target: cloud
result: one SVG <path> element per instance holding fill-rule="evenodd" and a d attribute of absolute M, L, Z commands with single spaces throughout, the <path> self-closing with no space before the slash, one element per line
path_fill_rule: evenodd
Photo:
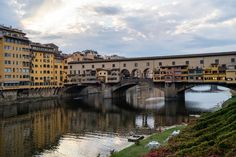
<path fill-rule="evenodd" d="M 64 38 L 62 36 L 58 35 L 50 35 L 46 36 L 43 36 L 42 39 L 51 40 L 59 39 Z"/>
<path fill-rule="evenodd" d="M 20 20 L 16 15 L 16 13 L 12 10 L 11 9 L 11 8 L 6 1 L 0 1 L 0 8 L 1 12 L 0 19 L 0 24 L 9 25 L 7 26 L 12 25 L 13 25 L 17 27 L 19 27 L 19 22 L 20 24 L 19 20 Z"/>
<path fill-rule="evenodd" d="M 54 42 L 60 46 L 65 52 L 72 52 L 77 50 L 92 49 L 106 53 L 110 53 L 115 52 L 127 56 L 161 55 L 170 54 L 177 54 L 202 51 L 223 50 L 228 51 L 235 47 L 233 44 L 236 40 L 236 14 L 235 9 L 236 5 L 235 0 L 228 0 L 223 2 L 220 0 L 209 0 L 202 3 L 197 0 L 145 0 L 128 0 L 111 1 L 105 0 L 100 1 L 92 0 L 81 1 L 67 0 L 11 0 L 8 4 L 12 9 L 8 15 L 8 10 L 3 7 L 3 15 L 0 20 L 7 23 L 20 24 L 20 27 L 26 31 L 31 39 L 42 42 Z"/>
<path fill-rule="evenodd" d="M 98 6 L 100 7 L 96 7 L 94 8 L 97 13 L 107 15 L 116 15 L 121 13 L 122 11 L 123 10 L 119 7 L 111 6 Z"/>

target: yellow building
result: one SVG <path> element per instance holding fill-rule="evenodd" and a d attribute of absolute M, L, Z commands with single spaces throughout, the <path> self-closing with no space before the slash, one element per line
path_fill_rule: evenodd
<path fill-rule="evenodd" d="M 9 89 L 25 89 L 30 87 L 30 72 L 31 60 L 29 48 L 29 40 L 21 30 L 15 29 L 11 27 L 6 27 L 2 25 L 0 25 L 0 89 L 8 90 Z"/>
<path fill-rule="evenodd" d="M 188 80 L 188 65 L 174 65 L 172 66 L 161 66 L 160 69 L 156 69 L 154 70 L 154 74 L 153 81 L 156 82 L 187 82 Z"/>
<path fill-rule="evenodd" d="M 109 81 L 107 81 L 108 77 L 108 70 L 104 69 L 96 69 L 97 78 L 100 82 L 104 83 Z"/>
<path fill-rule="evenodd" d="M 53 44 L 49 44 L 31 43 L 32 62 L 31 79 L 31 87 L 34 88 L 41 88 L 58 87 L 62 87 L 66 78 L 65 67 L 65 61 L 63 57 L 60 54 L 57 46 Z"/>
<path fill-rule="evenodd" d="M 66 81 L 67 79 L 67 63 L 66 59 L 62 56 L 58 54 L 56 54 L 54 60 L 54 79 L 57 87 L 62 87 Z"/>
<path fill-rule="evenodd" d="M 225 74 L 226 68 L 227 67 L 219 66 L 221 65 L 214 63 L 216 64 L 211 64 L 211 66 L 210 67 L 204 68 L 204 73 L 203 73 L 204 75 L 203 76 L 204 82 L 225 82 L 226 72 Z"/>

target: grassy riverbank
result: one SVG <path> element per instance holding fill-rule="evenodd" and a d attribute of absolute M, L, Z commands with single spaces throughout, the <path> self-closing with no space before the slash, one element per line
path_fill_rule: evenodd
<path fill-rule="evenodd" d="M 170 135 L 174 130 L 181 130 L 186 126 L 182 125 L 184 126 L 177 126 L 166 130 L 161 133 L 156 133 L 150 136 L 145 139 L 140 141 L 139 145 L 135 144 L 134 144 L 119 152 L 115 152 L 112 156 L 113 157 L 142 157 L 144 155 L 149 152 L 148 146 L 147 148 L 146 146 L 147 144 L 152 141 L 157 141 L 162 144 L 165 144 L 165 142 L 164 142 Z"/>
<path fill-rule="evenodd" d="M 168 145 L 161 148 L 155 151 L 150 152 L 147 156 L 159 157 L 160 151 L 163 152 L 165 149 L 165 153 L 161 156 L 177 156 L 181 157 L 185 156 L 192 157 L 207 157 L 209 156 L 214 157 L 218 157 L 222 156 L 231 157 L 236 156 L 236 97 L 234 97 L 225 102 L 224 106 L 225 107 L 213 113 L 209 113 L 205 114 L 192 124 L 188 125 L 181 133 L 180 135 L 176 137 L 169 140 Z"/>

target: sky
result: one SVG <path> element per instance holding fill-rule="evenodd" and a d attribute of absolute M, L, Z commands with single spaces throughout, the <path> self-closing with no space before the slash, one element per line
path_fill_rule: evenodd
<path fill-rule="evenodd" d="M 236 51 L 236 0 L 174 0 L 136 0 L 0 0 L 0 24 L 11 26 L 24 30 L 32 41 L 44 43 L 56 43 L 64 53 L 70 53 L 90 49 L 95 50 L 104 55 L 115 54 L 128 57 L 170 55 L 196 53 L 202 53 L 228 51 Z"/>

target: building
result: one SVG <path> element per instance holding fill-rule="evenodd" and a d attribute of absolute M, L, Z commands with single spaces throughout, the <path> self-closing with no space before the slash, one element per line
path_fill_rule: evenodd
<path fill-rule="evenodd" d="M 83 62 L 81 61 L 86 61 L 99 60 L 103 60 L 103 57 L 96 52 L 97 51 L 90 50 L 86 50 L 81 52 L 78 51 L 71 54 L 67 56 L 67 61 L 68 63 L 70 62 L 79 61 Z"/>
<path fill-rule="evenodd" d="M 64 57 L 60 54 L 55 54 L 54 63 L 54 77 L 56 84 L 57 87 L 62 87 L 65 85 L 63 84 L 67 82 L 67 71 L 68 67 L 66 58 Z"/>
<path fill-rule="evenodd" d="M 82 52 L 76 51 L 78 52 L 75 52 L 67 56 L 67 62 L 77 61 L 92 60 L 94 59 L 87 59 L 86 55 Z"/>
<path fill-rule="evenodd" d="M 120 82 L 120 69 L 115 69 L 115 68 L 113 69 L 97 69 L 96 73 L 97 75 L 96 79 L 99 80 L 100 83 L 116 83 Z"/>
<path fill-rule="evenodd" d="M 236 65 L 234 64 L 230 65 L 228 65 L 226 72 L 226 79 L 227 83 L 231 83 L 229 84 L 233 83 L 236 83 Z"/>
<path fill-rule="evenodd" d="M 160 82 L 184 82 L 188 81 L 188 66 L 186 65 L 175 65 L 171 66 L 162 66 L 156 71 L 154 73 L 153 81 Z"/>
<path fill-rule="evenodd" d="M 47 44 L 33 43 L 33 42 L 29 45 L 31 46 L 32 60 L 31 81 L 31 87 L 34 88 L 38 88 L 59 87 L 63 87 L 66 79 L 66 62 L 62 56 L 61 56 L 57 46 L 53 44 Z"/>
<path fill-rule="evenodd" d="M 31 57 L 29 47 L 29 39 L 27 38 L 25 33 L 20 30 L 11 27 L 7 27 L 2 25 L 0 25 L 0 89 L 6 90 L 11 89 L 25 89 L 30 88 L 30 77 L 31 61 Z"/>
<path fill-rule="evenodd" d="M 117 55 L 113 55 L 107 56 L 105 54 L 104 58 L 106 61 L 106 59 L 110 60 L 111 58 L 111 60 L 116 59 L 124 59 L 125 57 Z"/>
<path fill-rule="evenodd" d="M 73 73 L 73 77 L 82 77 L 77 81 L 82 80 L 86 80 L 88 75 L 90 76 L 89 72 L 93 71 L 93 76 L 97 75 L 97 81 L 102 80 L 102 82 L 108 83 L 109 70 L 110 71 L 118 69 L 118 74 L 112 76 L 117 78 L 115 80 L 120 80 L 124 78 L 148 78 L 153 80 L 153 82 L 181 82 L 214 83 L 232 83 L 236 82 L 236 68 L 235 64 L 236 52 L 232 51 L 233 52 L 219 52 L 215 53 L 195 54 L 168 56 L 147 57 L 133 58 L 114 59 L 108 60 L 96 60 L 88 61 L 72 62 L 68 63 L 70 68 L 68 69 L 68 73 Z M 86 75 L 79 75 L 85 73 L 86 71 Z M 96 72 L 94 75 L 94 71 Z M 94 79 L 94 83 L 96 82 Z"/>

